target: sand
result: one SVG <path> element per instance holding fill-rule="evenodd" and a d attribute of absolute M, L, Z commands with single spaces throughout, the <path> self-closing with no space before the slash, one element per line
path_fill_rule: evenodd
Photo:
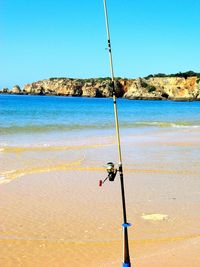
<path fill-rule="evenodd" d="M 81 267 L 87 266 L 96 267 L 121 266 L 122 258 L 122 216 L 119 179 L 112 183 L 107 181 L 102 188 L 98 187 L 98 180 L 106 177 L 105 166 L 106 162 L 111 161 L 117 162 L 116 147 L 114 136 L 96 136 L 84 139 L 63 141 L 63 144 L 16 146 L 9 145 L 1 147 L 0 154 L 0 252 L 0 266 L 24 266 Z M 129 228 L 130 251 L 132 266 L 149 267 L 179 267 L 200 266 L 200 192 L 199 188 L 200 160 L 200 134 L 198 129 L 176 129 L 168 131 L 164 129 L 160 131 L 155 131 L 146 135 L 126 133 L 122 133 L 122 143 L 128 220 L 133 226 Z"/>

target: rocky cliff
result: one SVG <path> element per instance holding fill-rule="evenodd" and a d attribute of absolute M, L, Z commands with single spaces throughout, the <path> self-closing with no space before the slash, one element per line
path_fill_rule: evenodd
<path fill-rule="evenodd" d="M 200 100 L 200 80 L 196 77 L 180 78 L 182 77 L 166 77 L 162 78 L 156 77 L 155 78 L 143 79 L 141 78 L 127 82 L 129 86 L 125 86 L 126 90 L 124 94 L 124 98 L 135 99 L 159 99 L 180 100 L 178 101 L 185 100 Z"/>
<path fill-rule="evenodd" d="M 130 79 L 116 79 L 115 83 L 116 93 L 117 97 L 122 97 L 130 99 L 163 99 L 184 101 L 200 100 L 200 79 L 194 76 L 195 77 L 157 77 Z M 12 90 L 9 93 L 18 94 L 45 95 L 72 96 L 95 97 L 112 97 L 112 88 L 110 79 L 103 78 L 91 79 L 80 79 L 58 78 L 51 78 L 49 79 L 35 82 L 28 84 L 26 84 L 22 91 L 18 86 L 14 86 Z M 3 93 L 7 93 L 9 92 L 4 89 Z"/>

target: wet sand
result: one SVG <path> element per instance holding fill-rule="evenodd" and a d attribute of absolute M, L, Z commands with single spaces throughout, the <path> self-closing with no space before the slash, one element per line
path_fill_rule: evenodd
<path fill-rule="evenodd" d="M 0 158 L 1 175 L 0 180 L 0 266 L 58 266 L 89 266 L 93 267 L 121 266 L 122 257 L 121 200 L 119 178 L 113 183 L 108 182 L 103 188 L 98 188 L 98 180 L 106 177 L 105 163 L 112 160 L 117 163 L 115 137 L 111 136 L 97 137 L 63 142 L 63 144 L 13 146 L 9 145 L 1 147 Z M 147 135 L 123 133 L 122 146 L 123 152 L 128 220 L 134 225 L 129 229 L 130 253 L 133 266 L 148 267 L 158 267 L 162 266 L 179 267 L 200 266 L 199 256 L 200 252 L 200 183 L 199 179 L 200 173 L 200 133 L 198 129 L 176 129 L 168 131 L 164 130 L 153 131 Z"/>

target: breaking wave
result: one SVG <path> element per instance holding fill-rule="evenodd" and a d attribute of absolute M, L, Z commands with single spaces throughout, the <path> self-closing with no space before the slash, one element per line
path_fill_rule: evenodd
<path fill-rule="evenodd" d="M 100 129 L 104 130 L 113 128 L 114 127 L 114 123 L 105 123 L 101 124 L 95 123 L 97 124 L 69 124 L 71 125 L 65 124 L 60 124 L 38 125 L 27 125 L 21 126 L 17 125 L 13 125 L 5 127 L 0 127 L 0 135 L 21 134 L 45 133 L 52 132 L 59 132 L 78 131 L 85 130 Z M 180 122 L 171 122 L 155 121 L 151 121 L 125 122 L 121 121 L 120 126 L 123 128 L 130 128 L 147 127 L 151 127 L 170 128 L 168 127 L 177 128 L 200 128 L 200 123 L 196 123 Z"/>
<path fill-rule="evenodd" d="M 186 122 L 170 122 L 154 121 L 144 121 L 142 122 L 136 122 L 136 125 L 141 126 L 145 126 L 143 127 L 147 126 L 160 127 L 166 127 L 183 128 L 199 128 L 200 126 L 200 124 L 196 124 L 196 123 L 194 124 Z"/>

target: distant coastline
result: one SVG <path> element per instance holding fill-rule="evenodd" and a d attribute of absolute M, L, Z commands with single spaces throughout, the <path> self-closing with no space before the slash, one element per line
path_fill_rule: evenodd
<path fill-rule="evenodd" d="M 145 100 L 164 100 L 187 101 L 200 101 L 200 73 L 196 73 L 192 71 L 167 75 L 161 73 L 154 75 L 149 75 L 146 77 L 133 79 L 121 78 L 115 78 L 115 88 L 117 97 L 121 97 L 134 100 L 138 99 Z M 46 79 L 24 85 L 23 90 L 16 84 L 10 91 L 7 87 L 0 90 L 0 94 L 32 95 L 64 96 L 95 97 L 112 97 L 112 86 L 110 78 L 94 78 L 86 79 L 64 78 L 54 78 Z"/>

